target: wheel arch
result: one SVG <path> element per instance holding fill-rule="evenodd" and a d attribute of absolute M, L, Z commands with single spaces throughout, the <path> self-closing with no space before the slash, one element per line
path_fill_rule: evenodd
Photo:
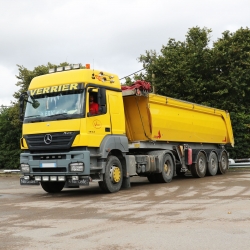
<path fill-rule="evenodd" d="M 123 152 L 118 149 L 114 149 L 112 150 L 111 150 L 107 156 L 107 158 L 110 156 L 116 156 L 119 160 L 121 163 L 123 172 L 123 176 L 127 177 L 125 176 L 127 176 L 127 171 L 128 173 L 127 169 L 126 160 Z"/>
<path fill-rule="evenodd" d="M 118 151 L 119 152 L 123 153 L 121 154 L 129 152 L 128 151 L 128 140 L 126 136 L 124 135 L 107 135 L 103 140 L 99 148 L 99 154 L 103 155 L 102 156 L 102 158 L 107 158 L 110 153 L 113 152 L 114 152 L 114 156 L 115 154 L 119 155 Z"/>
<path fill-rule="evenodd" d="M 218 161 L 221 162 L 221 158 L 224 151 L 225 152 L 229 160 L 229 155 L 226 149 L 223 149 L 219 151 L 221 152 L 218 153 Z"/>
<path fill-rule="evenodd" d="M 174 172 L 175 174 L 176 172 L 176 159 L 174 153 L 170 150 L 157 150 L 153 151 L 149 151 L 148 154 L 149 155 L 156 155 L 158 156 L 159 166 L 163 165 L 162 164 L 163 158 L 166 154 L 169 154 L 171 157 L 173 162 Z M 161 173 L 162 172 L 160 167 L 158 167 L 158 173 Z"/>

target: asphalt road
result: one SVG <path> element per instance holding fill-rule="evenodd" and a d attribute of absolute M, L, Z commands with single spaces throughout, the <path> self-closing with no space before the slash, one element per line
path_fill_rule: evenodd
<path fill-rule="evenodd" d="M 204 250 L 221 249 L 250 249 L 250 169 L 244 170 L 231 170 L 225 175 L 195 179 L 190 176 L 183 178 L 174 178 L 172 182 L 167 184 L 150 184 L 146 178 L 132 177 L 132 188 L 112 194 L 103 194 L 96 183 L 91 183 L 90 187 L 83 187 L 79 189 L 65 189 L 59 194 L 46 194 L 40 186 L 19 186 L 19 175 L 0 175 L 0 249 L 107 249 L 111 250 L 136 249 L 200 249 Z"/>

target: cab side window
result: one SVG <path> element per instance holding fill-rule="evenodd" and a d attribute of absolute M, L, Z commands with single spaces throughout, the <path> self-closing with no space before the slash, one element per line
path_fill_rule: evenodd
<path fill-rule="evenodd" d="M 97 101 L 96 102 L 97 97 L 96 99 L 96 94 L 95 94 L 91 92 L 89 94 L 89 112 L 91 116 L 94 115 L 98 115 L 99 113 L 99 105 Z"/>
<path fill-rule="evenodd" d="M 106 94 L 106 90 L 103 88 L 97 88 L 99 89 L 94 88 L 90 88 L 88 92 L 89 107 L 88 116 L 92 116 L 101 115 L 107 113 Z"/>

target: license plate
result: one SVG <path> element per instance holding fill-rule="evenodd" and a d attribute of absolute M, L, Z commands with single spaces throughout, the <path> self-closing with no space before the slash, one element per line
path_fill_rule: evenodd
<path fill-rule="evenodd" d="M 55 168 L 56 167 L 56 163 L 40 163 L 40 168 Z"/>
<path fill-rule="evenodd" d="M 89 184 L 89 178 L 83 178 L 85 179 L 75 180 L 69 179 L 68 182 L 70 184 L 76 184 L 86 186 L 90 185 Z"/>
<path fill-rule="evenodd" d="M 40 185 L 40 183 L 39 182 L 35 180 L 30 180 L 29 178 L 29 180 L 22 178 L 20 178 L 20 185 Z"/>

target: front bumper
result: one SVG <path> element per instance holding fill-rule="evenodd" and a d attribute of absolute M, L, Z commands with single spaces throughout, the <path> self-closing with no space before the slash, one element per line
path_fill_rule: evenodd
<path fill-rule="evenodd" d="M 32 176 L 38 175 L 40 176 L 47 175 L 51 176 L 52 175 L 58 176 L 63 175 L 71 176 L 75 175 L 88 176 L 90 175 L 90 151 L 71 151 L 67 152 L 54 153 L 56 152 L 48 153 L 21 153 L 20 158 L 20 164 L 29 164 L 29 171 L 22 174 Z M 84 167 L 83 171 L 71 171 L 70 164 L 78 162 L 83 163 Z"/>
<path fill-rule="evenodd" d="M 37 177 L 41 177 L 42 176 L 21 176 L 20 179 L 20 185 L 40 185 L 41 181 L 43 181 L 45 182 L 43 179 L 43 177 L 46 177 L 46 182 L 58 182 L 58 181 L 63 182 L 65 182 L 65 187 L 82 186 L 88 186 L 91 179 L 87 176 L 67 176 L 69 177 L 64 176 L 64 181 L 60 181 L 59 179 L 58 176 L 52 175 L 54 176 L 45 176 L 45 175 L 40 179 L 42 180 L 37 180 Z M 61 175 L 60 177 L 62 177 Z"/>

